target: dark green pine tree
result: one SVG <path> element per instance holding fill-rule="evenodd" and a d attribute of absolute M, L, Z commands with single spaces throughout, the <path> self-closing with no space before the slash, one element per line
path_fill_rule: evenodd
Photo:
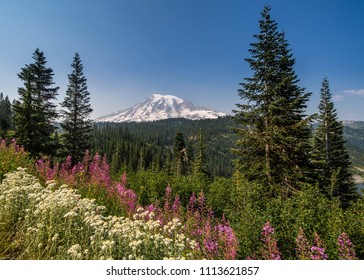
<path fill-rule="evenodd" d="M 179 131 L 178 131 L 175 136 L 174 140 L 173 155 L 173 173 L 178 176 L 187 174 L 186 173 L 186 169 L 187 169 L 186 163 L 187 161 L 186 146 L 183 134 Z"/>
<path fill-rule="evenodd" d="M 118 141 L 116 144 L 116 147 L 112 154 L 111 159 L 110 169 L 112 174 L 116 174 L 118 173 L 121 166 L 120 154 L 120 145 Z"/>
<path fill-rule="evenodd" d="M 73 162 L 77 162 L 81 161 L 86 150 L 91 148 L 92 126 L 92 122 L 90 118 L 91 111 L 93 111 L 90 104 L 90 94 L 87 88 L 87 80 L 83 72 L 83 66 L 79 55 L 77 52 L 73 58 L 73 62 L 71 65 L 72 69 L 72 73 L 68 75 L 69 82 L 64 101 L 61 103 L 62 109 L 63 122 L 61 124 L 63 131 L 63 136 L 64 151 L 65 155 L 71 155 Z"/>
<path fill-rule="evenodd" d="M 19 101 L 14 103 L 13 107 L 14 113 L 14 122 L 16 130 L 16 138 L 26 149 L 32 156 L 47 155 L 52 155 L 55 149 L 55 133 L 56 129 L 55 122 L 58 115 L 56 110 L 56 106 L 53 102 L 57 95 L 58 87 L 51 87 L 54 85 L 53 78 L 53 70 L 45 66 L 47 62 L 43 53 L 37 48 L 33 54 L 34 63 L 25 66 L 17 76 L 25 83 L 23 87 L 18 88 Z"/>
<path fill-rule="evenodd" d="M 328 78 L 324 78 L 322 84 L 320 96 L 319 113 L 319 123 L 315 132 L 314 143 L 314 156 L 319 185 L 322 192 L 332 199 L 334 197 L 339 197 L 340 200 L 343 207 L 347 207 L 350 201 L 355 200 L 357 195 L 351 172 L 351 164 L 348 152 L 345 146 L 345 142 L 343 134 L 343 125 L 338 119 L 336 111 L 332 102 Z"/>
<path fill-rule="evenodd" d="M 2 91 L 0 94 L 0 137 L 6 138 L 7 134 L 7 131 L 11 129 L 12 125 L 12 113 L 11 104 L 7 95 L 4 99 L 4 97 Z"/>
<path fill-rule="evenodd" d="M 246 59 L 253 73 L 251 78 L 244 78 L 245 82 L 241 83 L 242 89 L 237 90 L 244 104 L 237 104 L 238 110 L 235 110 L 234 120 L 240 125 L 234 130 L 238 138 L 234 151 L 237 156 L 236 167 L 247 179 L 264 185 L 269 195 L 283 194 L 285 197 L 293 191 L 299 189 L 299 182 L 306 181 L 309 171 L 309 159 L 311 130 L 310 129 L 310 119 L 305 115 L 306 103 L 310 95 L 298 86 L 298 80 L 293 67 L 295 62 L 293 58 L 284 34 L 277 31 L 277 23 L 271 19 L 269 6 L 265 6 L 262 13 L 262 18 L 259 22 L 260 28 L 260 33 L 254 36 L 256 42 L 251 44 L 250 54 L 252 58 Z"/>
<path fill-rule="evenodd" d="M 207 169 L 207 163 L 205 147 L 204 139 L 203 135 L 202 130 L 200 130 L 198 138 L 198 143 L 197 150 L 194 161 L 193 166 L 193 174 L 197 177 L 202 181 L 207 182 L 210 176 L 210 175 Z"/>

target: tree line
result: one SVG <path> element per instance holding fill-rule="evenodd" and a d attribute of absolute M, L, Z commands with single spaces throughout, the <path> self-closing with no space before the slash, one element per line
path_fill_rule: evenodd
<path fill-rule="evenodd" d="M 213 120 L 203 120 L 195 121 L 184 119 L 171 119 L 145 123 L 95 123 L 93 133 L 93 151 L 102 154 L 106 154 L 114 172 L 125 170 L 132 172 L 149 169 L 156 171 L 166 171 L 167 173 L 179 175 L 187 175 L 193 172 L 197 159 L 201 162 L 203 159 L 206 172 L 213 177 L 218 176 L 231 177 L 233 170 L 233 155 L 230 151 L 234 142 L 233 140 L 234 136 L 230 128 L 234 123 L 230 116 Z"/>

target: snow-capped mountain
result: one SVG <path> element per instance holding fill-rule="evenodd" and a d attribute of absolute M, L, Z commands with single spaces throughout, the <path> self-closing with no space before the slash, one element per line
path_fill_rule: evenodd
<path fill-rule="evenodd" d="M 99 122 L 143 122 L 160 120 L 172 118 L 184 118 L 193 120 L 206 119 L 217 119 L 215 118 L 226 116 L 226 113 L 218 112 L 202 107 L 194 106 L 192 103 L 172 95 L 153 94 L 152 96 L 137 104 L 129 108 L 99 118 L 94 121 Z"/>

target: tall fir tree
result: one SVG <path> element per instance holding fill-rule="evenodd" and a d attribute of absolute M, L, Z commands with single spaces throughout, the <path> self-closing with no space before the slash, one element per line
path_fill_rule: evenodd
<path fill-rule="evenodd" d="M 202 130 L 200 130 L 198 138 L 197 152 L 196 153 L 193 165 L 193 174 L 201 180 L 207 182 L 210 176 L 210 175 L 207 169 L 207 163 L 204 139 L 203 135 Z"/>
<path fill-rule="evenodd" d="M 54 137 L 56 129 L 55 123 L 58 115 L 54 101 L 56 98 L 59 87 L 53 87 L 54 84 L 53 79 L 54 74 L 52 69 L 46 66 L 47 61 L 43 53 L 37 48 L 33 54 L 34 62 L 24 67 L 18 75 L 19 79 L 25 83 L 23 87 L 18 88 L 19 101 L 14 103 L 13 107 L 14 113 L 14 122 L 16 130 L 16 139 L 29 151 L 32 156 L 47 155 L 51 155 L 55 149 L 55 142 Z"/>
<path fill-rule="evenodd" d="M 318 120 L 319 122 L 318 126 L 315 132 L 314 143 L 314 156 L 319 186 L 322 192 L 330 198 L 339 197 L 342 206 L 347 207 L 349 203 L 357 197 L 357 195 L 351 172 L 351 164 L 348 152 L 345 146 L 345 142 L 343 134 L 343 125 L 338 119 L 336 111 L 332 102 L 328 78 L 324 78 L 322 84 L 320 95 L 319 112 Z"/>
<path fill-rule="evenodd" d="M 11 129 L 12 125 L 12 113 L 11 104 L 7 95 L 6 97 L 5 95 L 5 99 L 3 94 L 1 91 L 0 96 L 0 137 L 6 138 L 7 134 L 7 131 Z"/>
<path fill-rule="evenodd" d="M 302 88 L 298 86 L 298 80 L 293 68 L 295 61 L 292 57 L 291 51 L 285 38 L 285 34 L 277 31 L 277 23 L 271 19 L 269 6 L 265 6 L 262 13 L 262 18 L 259 22 L 260 28 L 260 33 L 254 36 L 256 42 L 251 44 L 250 53 L 252 58 L 246 59 L 253 73 L 251 78 L 244 78 L 245 82 L 241 83 L 242 89 L 237 90 L 244 104 L 237 104 L 238 110 L 235 110 L 234 120 L 240 125 L 234 130 L 238 137 L 234 150 L 237 156 L 236 167 L 247 179 L 264 185 L 268 194 L 273 195 L 282 194 L 286 196 L 295 190 L 299 189 L 299 182 L 305 181 L 309 173 L 310 162 L 309 158 L 311 133 L 310 124 L 311 117 L 305 116 L 306 103 L 310 95 Z"/>
<path fill-rule="evenodd" d="M 184 136 L 179 130 L 175 135 L 174 141 L 173 154 L 173 173 L 178 176 L 183 175 L 185 175 L 187 170 L 187 159 L 186 146 Z"/>
<path fill-rule="evenodd" d="M 72 73 L 68 75 L 69 83 L 65 98 L 61 105 L 63 108 L 61 111 L 63 119 L 61 125 L 63 132 L 64 153 L 71 156 L 73 161 L 77 162 L 81 161 L 86 150 L 90 149 L 91 145 L 92 129 L 92 122 L 90 118 L 91 111 L 93 111 L 90 104 L 90 94 L 87 87 L 87 80 L 83 72 L 83 66 L 79 55 L 77 52 L 73 58 L 73 62 L 71 65 L 72 69 Z"/>

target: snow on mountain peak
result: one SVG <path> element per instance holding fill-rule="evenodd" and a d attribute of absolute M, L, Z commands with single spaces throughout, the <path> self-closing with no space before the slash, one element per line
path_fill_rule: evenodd
<path fill-rule="evenodd" d="M 192 103 L 175 96 L 171 95 L 153 94 L 152 96 L 127 109 L 119 111 L 97 119 L 94 121 L 101 122 L 143 122 L 160 120 L 172 118 L 183 118 L 195 120 L 202 119 L 217 119 L 215 118 L 226 116 L 226 113 L 218 112 L 202 107 L 195 107 Z"/>

